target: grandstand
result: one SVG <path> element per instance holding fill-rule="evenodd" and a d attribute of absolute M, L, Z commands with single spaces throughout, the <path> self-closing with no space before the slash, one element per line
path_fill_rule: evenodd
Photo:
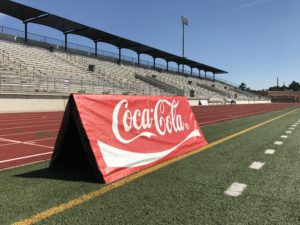
<path fill-rule="evenodd" d="M 237 85 L 215 77 L 215 75 L 228 72 L 190 60 L 104 32 L 27 6 L 9 1 L 2 1 L 1 6 L 1 12 L 19 19 L 25 23 L 25 32 L 5 27 L 0 27 L 0 56 L 0 93 L 44 94 L 67 95 L 71 93 L 90 93 L 136 95 L 185 95 L 190 99 L 203 100 L 214 103 L 223 103 L 230 102 L 234 99 L 243 103 L 259 101 L 264 102 L 268 99 L 238 90 Z M 35 23 L 51 27 L 63 31 L 65 35 L 65 41 L 58 40 L 34 34 L 28 33 L 27 28 L 27 23 Z M 95 49 L 67 42 L 67 37 L 70 33 L 90 38 L 95 41 Z M 114 45 L 119 48 L 119 54 L 98 51 L 97 43 L 101 41 Z M 126 48 L 136 51 L 138 55 L 137 59 L 121 55 L 121 48 Z M 140 54 L 147 54 L 153 57 L 153 63 L 140 60 Z M 180 72 L 179 68 L 180 64 L 189 66 L 192 70 Z M 160 65 L 155 62 L 156 58 L 166 59 L 166 65 Z M 178 64 L 178 69 L 173 68 L 168 65 L 172 61 Z M 20 9 L 12 12 L 8 9 L 13 7 Z M 62 28 L 59 24 L 62 22 L 67 25 Z M 194 68 L 200 72 L 196 75 Z M 209 77 L 208 72 L 214 74 Z"/>
<path fill-rule="evenodd" d="M 35 224 L 134 224 L 209 224 L 213 225 L 226 224 L 300 224 L 300 153 L 300 92 L 268 92 L 257 94 L 240 90 L 237 85 L 222 78 L 226 71 L 124 38 L 9 0 L 0 0 L 0 21 L 2 13 L 23 21 L 25 31 L 0 25 L 0 110 L 0 151 L 1 209 L 0 224 L 28 225 Z M 50 27 L 62 32 L 66 40 L 61 40 L 28 32 L 28 23 Z M 69 42 L 67 37 L 73 34 L 93 40 L 95 46 L 91 47 Z M 119 50 L 115 53 L 98 49 L 98 43 L 110 44 Z M 121 49 L 129 49 L 137 54 L 136 58 L 123 55 Z M 141 54 L 152 56 L 153 62 L 141 59 Z M 117 13 L 108 12 L 118 23 Z M 165 60 L 165 64 L 156 63 L 156 59 Z M 243 3 L 242 7 L 256 5 Z M 58 2 L 62 6 L 68 2 Z M 93 14 L 87 10 L 88 16 Z"/>

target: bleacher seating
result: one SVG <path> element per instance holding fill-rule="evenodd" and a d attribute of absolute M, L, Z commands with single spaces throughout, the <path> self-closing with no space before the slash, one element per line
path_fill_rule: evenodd
<path fill-rule="evenodd" d="M 0 40 L 0 89 L 1 93 L 44 93 L 67 94 L 76 92 L 83 93 L 118 94 L 143 95 L 161 95 L 182 94 L 190 98 L 199 99 L 206 99 L 210 101 L 216 101 L 223 102 L 235 98 L 245 100 L 249 98 L 249 94 L 236 89 L 235 87 L 216 81 L 201 79 L 191 76 L 184 76 L 162 71 L 128 65 L 120 65 L 114 62 L 108 61 L 86 56 L 59 51 L 49 51 L 49 49 L 31 46 L 4 40 Z"/>

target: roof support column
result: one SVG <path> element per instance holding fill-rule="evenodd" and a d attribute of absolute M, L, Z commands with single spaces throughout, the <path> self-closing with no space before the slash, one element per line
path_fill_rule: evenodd
<path fill-rule="evenodd" d="M 213 83 L 215 80 L 215 73 L 213 73 Z"/>
<path fill-rule="evenodd" d="M 138 53 L 138 68 L 140 65 L 140 53 Z"/>
<path fill-rule="evenodd" d="M 48 17 L 50 15 L 47 13 L 43 14 L 40 15 L 32 18 L 29 18 L 23 21 L 23 22 L 25 26 L 25 43 L 27 43 L 28 39 L 28 28 L 27 30 L 28 26 L 28 23 L 34 21 L 35 21 L 42 18 Z"/>
<path fill-rule="evenodd" d="M 28 39 L 28 22 L 24 22 L 25 30 L 25 43 L 27 43 Z"/>
<path fill-rule="evenodd" d="M 191 75 L 193 75 L 193 68 L 191 66 Z"/>
<path fill-rule="evenodd" d="M 67 35 L 69 34 L 65 33 L 64 32 L 65 38 L 65 46 L 64 47 L 66 52 L 67 50 L 67 41 L 68 43 Z"/>
<path fill-rule="evenodd" d="M 156 68 L 156 59 L 157 58 L 153 57 L 153 65 L 154 71 Z"/>
<path fill-rule="evenodd" d="M 206 69 L 205 71 L 205 80 L 207 80 Z"/>
<path fill-rule="evenodd" d="M 199 68 L 199 78 L 201 78 L 201 70 Z"/>
<path fill-rule="evenodd" d="M 180 64 L 178 64 L 178 75 L 180 72 Z"/>
<path fill-rule="evenodd" d="M 95 56 L 97 59 L 98 53 L 97 55 L 98 43 L 97 41 L 93 42 L 95 43 Z"/>
<path fill-rule="evenodd" d="M 121 48 L 117 48 L 119 49 L 119 53 L 118 64 L 121 65 Z"/>
<path fill-rule="evenodd" d="M 170 70 L 169 69 L 169 63 L 170 62 L 166 61 L 167 65 L 166 67 L 166 71 Z"/>

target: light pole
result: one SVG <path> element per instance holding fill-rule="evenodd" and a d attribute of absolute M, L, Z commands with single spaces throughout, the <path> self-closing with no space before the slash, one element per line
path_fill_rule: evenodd
<path fill-rule="evenodd" d="M 184 42 L 185 44 L 184 39 L 184 29 L 185 25 L 188 26 L 189 24 L 189 19 L 187 17 L 183 16 L 182 15 L 181 20 L 183 29 L 182 30 L 182 56 L 184 59 Z M 184 74 L 184 63 L 182 66 L 182 71 Z"/>

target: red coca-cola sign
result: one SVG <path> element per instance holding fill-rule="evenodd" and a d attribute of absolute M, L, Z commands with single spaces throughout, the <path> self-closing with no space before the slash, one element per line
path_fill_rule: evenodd
<path fill-rule="evenodd" d="M 80 118 L 82 124 L 98 167 L 106 183 L 109 183 L 140 170 L 169 159 L 201 147 L 207 144 L 186 98 L 185 97 L 147 96 L 125 96 L 103 95 L 73 95 L 74 99 Z"/>

